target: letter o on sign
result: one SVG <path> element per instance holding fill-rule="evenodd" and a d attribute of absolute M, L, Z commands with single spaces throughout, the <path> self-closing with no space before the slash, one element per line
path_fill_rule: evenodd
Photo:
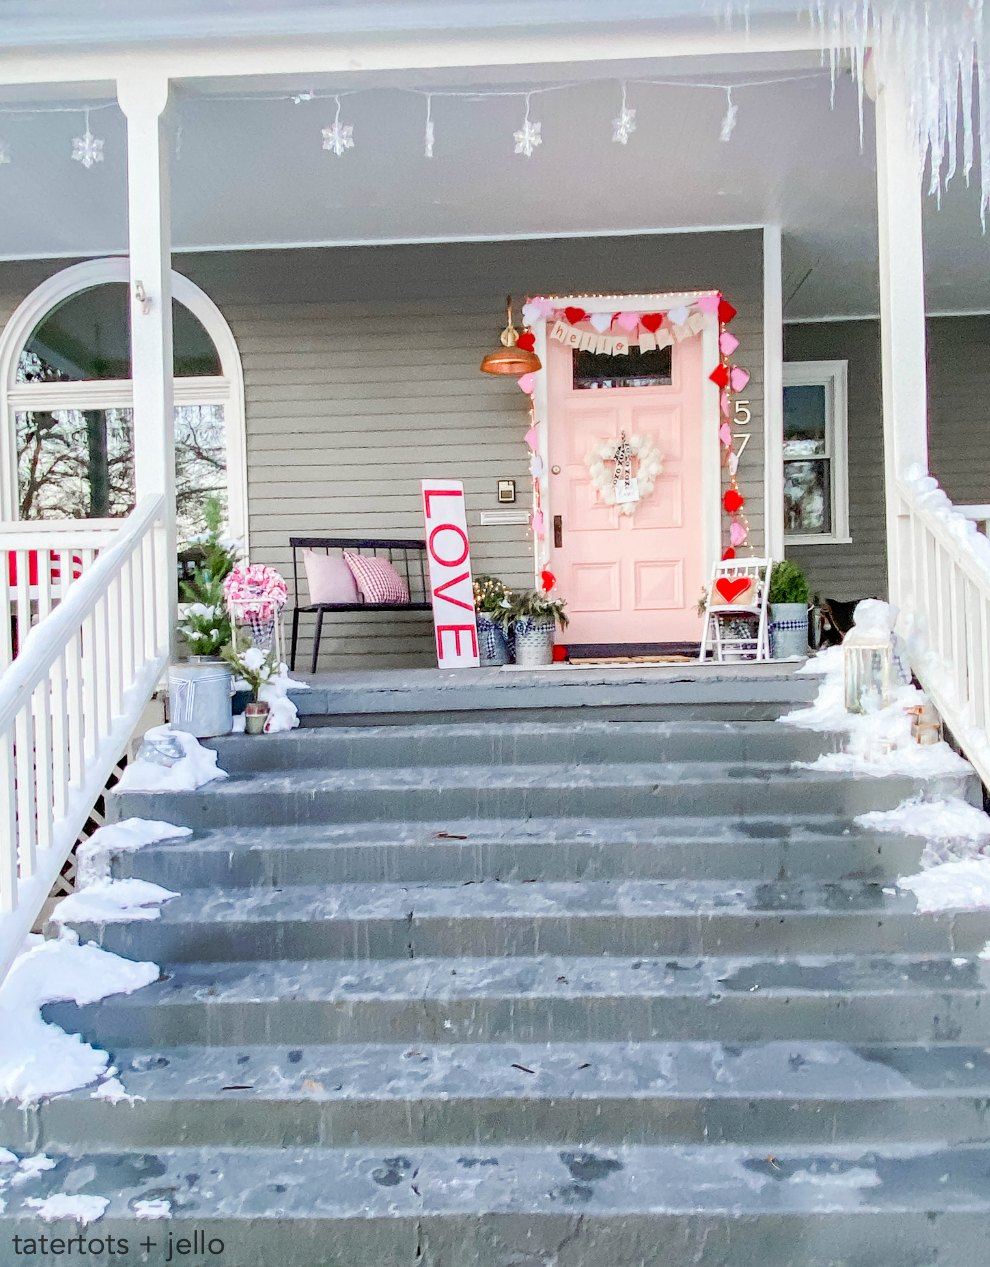
<path fill-rule="evenodd" d="M 452 567 L 460 566 L 467 558 L 469 553 L 469 545 L 467 536 L 463 529 L 453 524 L 442 524 L 432 530 L 428 539 L 430 553 L 442 566 Z M 459 537 L 461 552 L 456 558 L 446 558 L 442 557 L 435 543 L 438 535 L 449 532 Z"/>

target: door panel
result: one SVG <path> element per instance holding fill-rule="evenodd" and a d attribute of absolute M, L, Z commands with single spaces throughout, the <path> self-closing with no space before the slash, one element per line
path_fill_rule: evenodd
<path fill-rule="evenodd" d="M 696 336 L 673 346 L 671 383 L 667 386 L 573 390 L 572 350 L 554 341 L 548 345 L 548 446 L 551 513 L 562 517 L 562 545 L 551 549 L 550 567 L 558 579 L 558 591 L 567 600 L 571 621 L 566 638 L 574 643 L 694 642 L 700 635 L 700 620 L 694 607 L 704 582 L 702 548 L 702 339 Z M 662 453 L 664 467 L 649 497 L 640 501 L 633 517 L 601 502 L 588 471 L 587 454 L 605 441 L 618 440 L 621 433 L 648 436 Z"/>

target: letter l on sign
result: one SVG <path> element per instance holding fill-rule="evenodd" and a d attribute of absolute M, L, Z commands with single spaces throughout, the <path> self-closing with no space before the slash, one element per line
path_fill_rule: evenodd
<path fill-rule="evenodd" d="M 422 491 L 431 600 L 433 611 L 438 666 L 443 668 L 479 667 L 479 658 L 472 575 L 463 486 L 460 481 L 427 479 L 421 482 Z"/>

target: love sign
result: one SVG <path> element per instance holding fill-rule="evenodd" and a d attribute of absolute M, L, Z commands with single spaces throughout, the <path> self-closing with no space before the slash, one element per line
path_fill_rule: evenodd
<path fill-rule="evenodd" d="M 426 479 L 421 481 L 431 601 L 433 610 L 438 666 L 442 668 L 479 667 L 479 659 L 473 585 L 463 486 L 460 481 Z"/>

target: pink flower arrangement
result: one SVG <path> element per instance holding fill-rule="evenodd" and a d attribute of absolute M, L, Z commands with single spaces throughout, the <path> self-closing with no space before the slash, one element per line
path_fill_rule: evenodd
<path fill-rule="evenodd" d="M 285 580 L 277 570 L 266 564 L 237 565 L 229 574 L 223 584 L 225 598 L 228 604 L 236 604 L 242 616 L 249 619 L 253 616 L 266 616 L 284 607 L 287 597 L 287 588 Z"/>

